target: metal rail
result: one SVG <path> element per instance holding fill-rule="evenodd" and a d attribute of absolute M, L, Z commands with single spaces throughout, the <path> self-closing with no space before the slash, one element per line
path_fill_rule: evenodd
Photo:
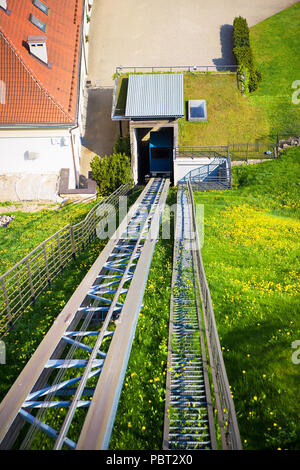
<path fill-rule="evenodd" d="M 201 256 L 191 181 L 178 185 L 177 213 L 173 263 L 173 274 L 170 313 L 169 341 L 164 433 L 164 449 L 217 449 L 216 428 L 213 411 L 217 411 L 219 432 L 222 449 L 242 449 L 235 411 L 221 351 L 212 305 Z M 206 347 L 208 351 L 210 374 L 212 378 L 212 384 L 209 383 Z M 199 294 L 201 299 L 202 316 L 199 303 Z M 210 396 L 213 389 L 213 402 Z"/>
<path fill-rule="evenodd" d="M 174 159 L 183 158 L 214 158 L 223 157 L 227 155 L 227 151 L 228 147 L 226 146 L 210 146 L 194 147 L 190 147 L 184 146 L 186 147 L 175 147 L 175 152 Z"/>
<path fill-rule="evenodd" d="M 194 200 L 191 182 L 188 180 L 188 190 L 192 216 L 192 227 L 194 239 L 194 248 L 193 252 L 195 261 L 197 284 L 200 295 L 208 354 L 213 386 L 215 402 L 215 407 L 217 413 L 222 446 L 223 450 L 241 450 L 242 448 L 234 404 L 231 393 L 218 335 L 211 297 L 206 277 L 201 254 L 199 238 L 196 220 Z"/>
<path fill-rule="evenodd" d="M 117 76 L 121 74 L 132 73 L 137 73 L 141 72 L 143 73 L 166 72 L 171 72 L 178 73 L 187 72 L 198 73 L 213 72 L 222 73 L 220 72 L 230 73 L 237 72 L 239 66 L 235 64 L 233 65 L 222 65 L 218 66 L 214 65 L 181 65 L 163 66 L 165 65 L 157 66 L 120 66 L 116 67 L 115 75 Z"/>
<path fill-rule="evenodd" d="M 52 326 L 48 333 L 0 405 L 0 448 L 11 448 L 18 436 L 17 446 L 23 448 L 41 448 L 40 442 L 45 442 L 45 433 L 52 438 L 51 448 L 58 449 L 69 448 L 73 449 L 82 448 L 96 449 L 107 448 L 109 441 L 133 339 L 139 311 L 141 307 L 144 290 L 169 186 L 169 180 L 156 178 L 150 180 L 147 186 L 125 218 Z M 20 433 L 24 422 L 28 423 Z"/>
<path fill-rule="evenodd" d="M 172 285 L 170 312 L 168 363 L 165 412 L 164 437 L 163 449 L 217 449 L 212 404 L 206 362 L 205 348 L 196 283 L 195 271 L 193 255 L 193 234 L 192 215 L 188 198 L 187 185 L 183 183 L 178 185 L 177 202 L 176 226 L 174 246 Z"/>

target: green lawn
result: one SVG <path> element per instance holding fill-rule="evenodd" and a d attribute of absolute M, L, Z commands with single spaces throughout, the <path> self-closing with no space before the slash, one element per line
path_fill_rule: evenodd
<path fill-rule="evenodd" d="M 300 133 L 300 105 L 292 104 L 292 94 L 296 91 L 292 87 L 293 82 L 300 79 L 300 62 L 299 58 L 300 40 L 299 28 L 300 26 L 300 1 L 298 3 L 286 9 L 258 24 L 250 28 L 250 37 L 252 46 L 257 64 L 262 74 L 263 79 L 259 86 L 258 90 L 249 97 L 249 103 L 256 107 L 264 107 L 267 114 L 270 130 L 270 135 L 275 136 L 278 129 L 280 134 L 286 134 Z"/>
<path fill-rule="evenodd" d="M 36 212 L 23 212 L 19 211 L 9 212 L 9 205 L 6 215 L 14 215 L 14 220 L 6 227 L 0 227 L 0 275 L 4 273 L 42 242 L 49 237 L 68 224 L 73 224 L 81 222 L 96 202 L 84 203 L 68 205 L 58 210 L 46 209 Z"/>
<path fill-rule="evenodd" d="M 267 116 L 263 109 L 258 106 L 253 106 L 247 97 L 243 97 L 237 87 L 235 74 L 228 75 L 220 74 L 185 74 L 184 81 L 184 90 L 186 114 L 184 118 L 179 118 L 179 146 L 188 146 L 227 145 L 228 143 L 251 142 L 258 140 L 264 141 L 268 135 L 269 131 Z M 187 122 L 187 101 L 191 99 L 205 99 L 207 102 L 207 122 Z"/>
<path fill-rule="evenodd" d="M 300 15 L 300 2 L 285 10 L 250 28 L 250 39 L 256 63 L 262 74 L 262 81 L 255 92 L 242 97 L 237 88 L 235 75 L 210 74 L 186 74 L 184 87 L 185 103 L 190 99 L 207 99 L 207 109 L 208 121 L 196 123 L 188 122 L 186 118 L 179 119 L 179 146 L 190 146 L 223 145 L 229 143 L 264 141 L 276 142 L 277 129 L 280 136 L 300 134 L 300 105 L 292 104 L 292 94 L 296 91 L 292 86 L 293 82 L 300 79 L 300 63 L 298 59 L 300 47 L 299 20 Z"/>
<path fill-rule="evenodd" d="M 300 149 L 290 149 L 281 159 L 250 166 L 233 168 L 234 186 L 232 191 L 219 192 L 195 193 L 195 203 L 204 204 L 205 224 L 205 238 L 203 250 L 203 260 L 210 289 L 225 363 L 237 412 L 243 447 L 247 449 L 300 449 L 300 406 L 298 397 L 300 382 L 300 365 L 292 362 L 292 343 L 300 338 L 300 292 L 299 257 L 300 216 L 299 193 L 300 169 Z"/>

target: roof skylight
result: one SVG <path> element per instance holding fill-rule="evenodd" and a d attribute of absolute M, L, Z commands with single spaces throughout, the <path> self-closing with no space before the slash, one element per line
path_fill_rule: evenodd
<path fill-rule="evenodd" d="M 30 19 L 31 23 L 35 25 L 37 27 L 44 32 L 46 31 L 46 24 L 41 21 L 36 17 L 34 15 L 30 14 Z"/>
<path fill-rule="evenodd" d="M 43 1 L 37 0 L 33 0 L 33 5 L 37 7 L 39 9 L 44 13 L 47 15 L 48 15 L 49 7 L 42 2 Z"/>

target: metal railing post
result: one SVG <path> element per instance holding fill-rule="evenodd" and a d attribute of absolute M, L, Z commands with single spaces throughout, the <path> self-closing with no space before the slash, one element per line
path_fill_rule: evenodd
<path fill-rule="evenodd" d="M 3 289 L 3 294 L 6 305 L 6 307 L 8 314 L 9 320 L 11 323 L 12 319 L 10 303 L 9 301 L 7 292 L 5 282 L 2 276 L 0 280 L 2 291 Z"/>

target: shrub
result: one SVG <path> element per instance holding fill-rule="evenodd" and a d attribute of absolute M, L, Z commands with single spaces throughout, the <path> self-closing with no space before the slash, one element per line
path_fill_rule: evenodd
<path fill-rule="evenodd" d="M 128 134 L 124 137 L 122 137 L 119 135 L 115 143 L 113 151 L 115 153 L 124 153 L 125 155 L 130 156 L 131 154 L 130 141 L 129 134 Z"/>
<path fill-rule="evenodd" d="M 250 71 L 250 73 L 248 83 L 248 87 L 250 92 L 251 92 L 255 91 L 258 87 L 259 83 L 261 80 L 262 79 L 261 72 L 256 69 L 252 68 Z"/>
<path fill-rule="evenodd" d="M 131 181 L 131 165 L 130 158 L 123 153 L 114 153 L 109 156 L 106 155 L 102 158 L 95 156 L 91 162 L 91 168 L 93 173 L 93 177 L 97 183 L 98 187 L 98 191 L 100 195 L 105 196 L 116 190 L 118 187 Z"/>
<path fill-rule="evenodd" d="M 233 50 L 234 55 L 238 64 L 243 65 L 249 69 L 253 67 L 253 56 L 251 48 L 247 46 L 242 46 L 240 47 L 235 47 Z"/>
<path fill-rule="evenodd" d="M 240 16 L 235 18 L 233 23 L 234 33 L 233 32 L 234 46 L 237 47 L 241 47 L 245 46 L 250 47 L 250 39 L 249 28 L 246 19 L 245 19 Z"/>
<path fill-rule="evenodd" d="M 253 54 L 250 43 L 250 37 L 249 28 L 246 19 L 239 16 L 234 19 L 233 26 L 234 30 L 233 32 L 234 44 L 233 53 L 238 65 L 244 67 L 247 78 L 247 88 L 249 92 L 253 92 L 257 89 L 258 85 L 262 78 L 261 74 L 256 68 L 254 64 Z"/>

